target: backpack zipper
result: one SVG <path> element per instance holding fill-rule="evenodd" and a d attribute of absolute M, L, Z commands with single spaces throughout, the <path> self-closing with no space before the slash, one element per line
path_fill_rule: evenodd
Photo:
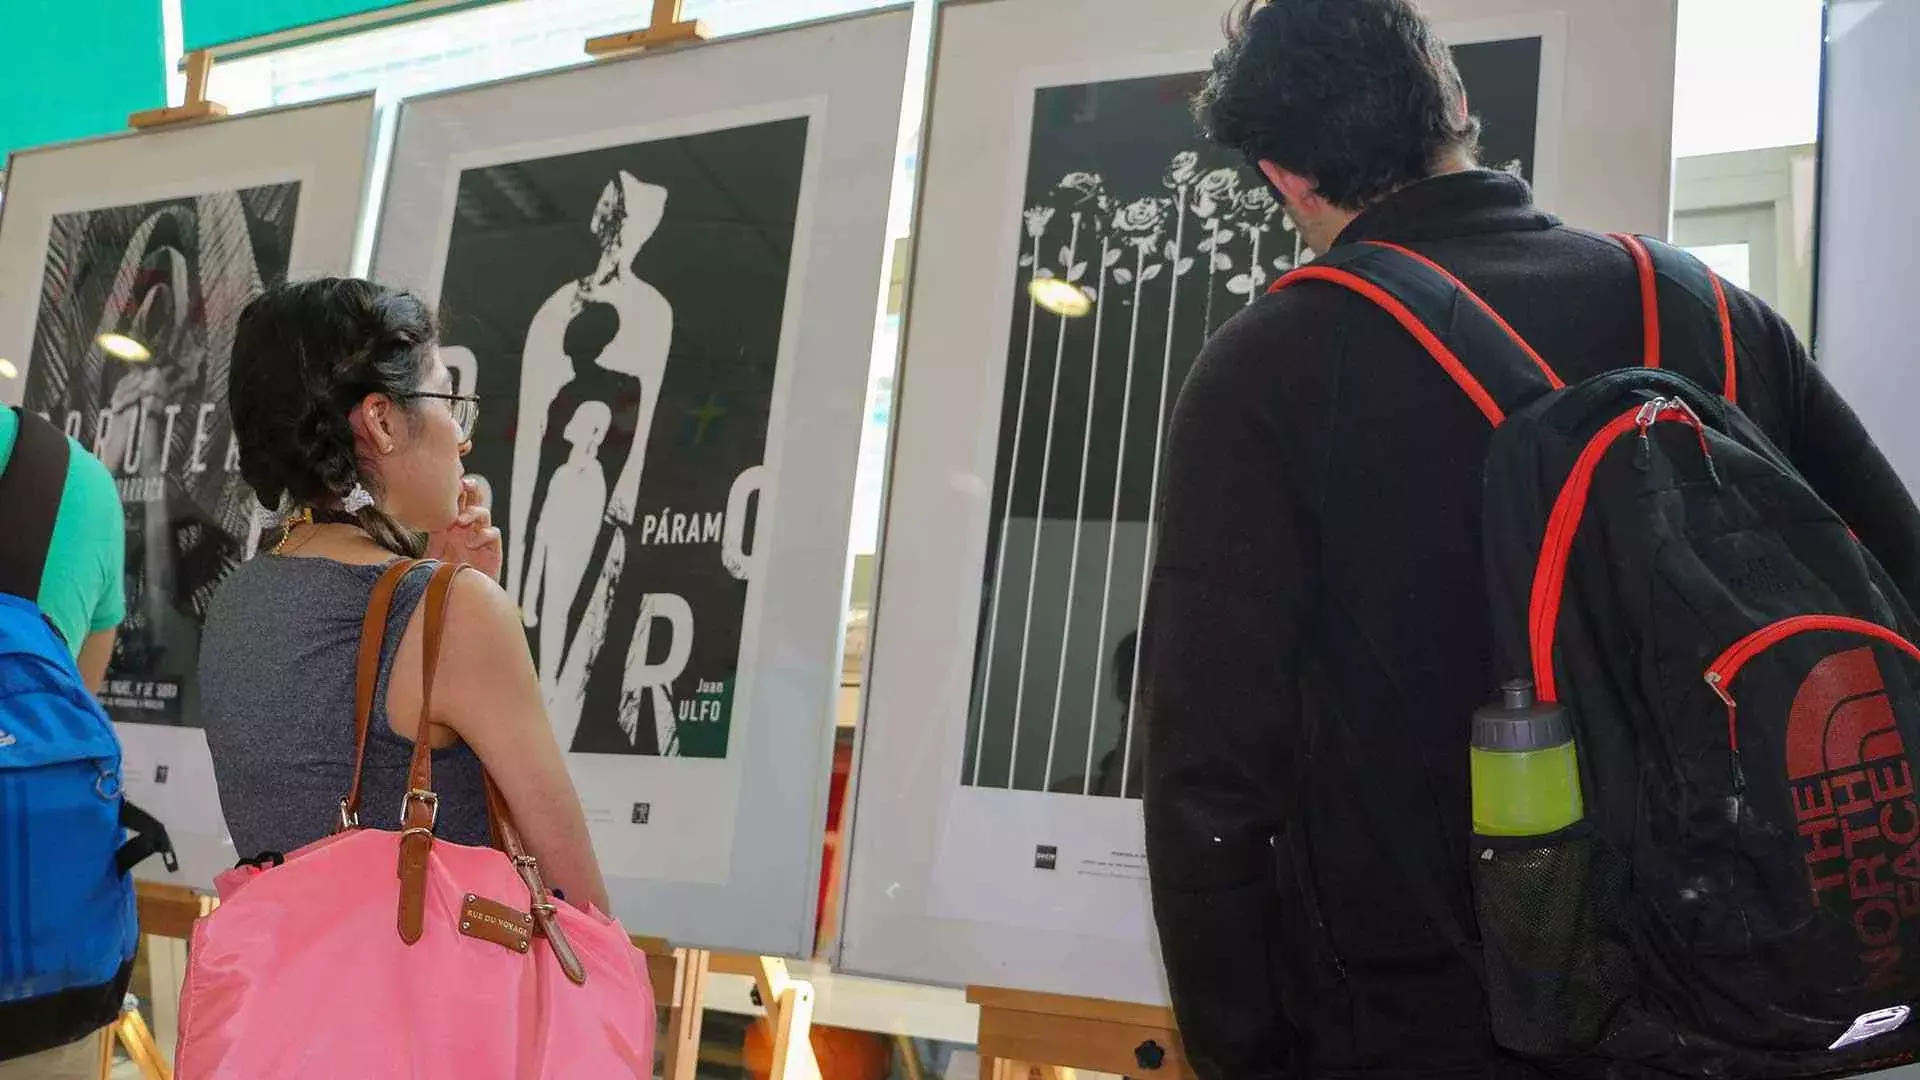
<path fill-rule="evenodd" d="M 1737 706 L 1729 687 L 1744 666 L 1759 654 L 1789 638 L 1807 632 L 1828 631 L 1852 633 L 1873 638 L 1899 649 L 1920 662 L 1920 648 L 1900 634 L 1881 625 L 1853 617 L 1832 615 L 1803 615 L 1780 620 L 1747 635 L 1725 651 L 1710 664 L 1704 675 L 1704 681 L 1728 709 L 1728 738 L 1736 785 L 1744 788 L 1744 774 L 1740 764 L 1737 722 Z"/>
<path fill-rule="evenodd" d="M 1693 410 L 1681 399 L 1660 397 L 1647 401 L 1617 416 L 1592 437 L 1575 462 L 1551 512 L 1531 592 L 1529 637 L 1538 699 L 1546 703 L 1558 702 L 1557 687 L 1553 662 L 1553 649 L 1558 617 L 1562 603 L 1567 563 L 1583 517 L 1596 469 L 1613 444 L 1630 432 L 1637 432 L 1641 441 L 1641 457 L 1650 458 L 1650 429 L 1661 421 L 1683 423 L 1695 429 L 1716 488 L 1720 482 L 1708 448 L 1704 426 Z"/>

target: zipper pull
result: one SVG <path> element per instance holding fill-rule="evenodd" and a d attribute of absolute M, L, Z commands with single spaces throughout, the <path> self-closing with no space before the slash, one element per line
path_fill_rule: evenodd
<path fill-rule="evenodd" d="M 1730 709 L 1735 708 L 1735 703 L 1726 689 L 1722 675 L 1717 671 L 1710 671 L 1705 674 L 1705 681 L 1722 702 Z"/>
<path fill-rule="evenodd" d="M 1728 708 L 1730 716 L 1729 741 L 1731 777 L 1733 793 L 1736 799 L 1744 793 L 1746 786 L 1746 777 L 1741 759 L 1741 755 L 1731 718 L 1737 708 L 1725 685 L 1724 678 L 1719 671 L 1709 670 L 1705 675 L 1705 681 L 1713 691 Z"/>
<path fill-rule="evenodd" d="M 1638 445 L 1636 450 L 1635 463 L 1636 468 L 1643 473 L 1649 471 L 1651 463 L 1650 428 L 1667 405 L 1666 399 L 1656 397 L 1643 405 L 1635 417 L 1635 424 L 1638 434 Z"/>

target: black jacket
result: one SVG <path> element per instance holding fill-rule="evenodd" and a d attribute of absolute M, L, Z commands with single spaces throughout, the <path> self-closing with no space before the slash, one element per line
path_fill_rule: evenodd
<path fill-rule="evenodd" d="M 1467 881 L 1469 716 L 1494 690 L 1480 544 L 1481 478 L 1490 425 L 1407 332 L 1367 301 L 1333 285 L 1309 283 L 1264 298 L 1220 330 L 1189 375 L 1172 422 L 1143 656 L 1147 836 L 1156 918 L 1176 1009 L 1189 1052 L 1205 1078 L 1537 1076 L 1493 1047 L 1479 984 L 1421 899 L 1424 892 L 1449 900 L 1458 926 L 1473 925 Z M 1481 171 L 1429 179 L 1367 210 L 1339 239 L 1403 242 L 1447 267 L 1493 305 L 1569 383 L 1640 361 L 1642 327 L 1635 269 L 1622 247 L 1537 211 L 1521 181 Z M 1888 464 L 1780 318 L 1754 297 L 1729 287 L 1743 406 L 1882 561 L 1910 598 L 1920 598 L 1920 514 Z M 1414 891 L 1410 873 L 1438 886 Z"/>

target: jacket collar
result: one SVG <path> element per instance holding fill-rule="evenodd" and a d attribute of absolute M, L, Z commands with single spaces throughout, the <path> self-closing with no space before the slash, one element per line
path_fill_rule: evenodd
<path fill-rule="evenodd" d="M 1342 231 L 1334 246 L 1369 240 L 1409 243 L 1502 232 L 1539 231 L 1559 226 L 1559 219 L 1535 207 L 1527 182 L 1503 171 L 1478 170 L 1434 176 L 1399 190 L 1367 208 Z"/>

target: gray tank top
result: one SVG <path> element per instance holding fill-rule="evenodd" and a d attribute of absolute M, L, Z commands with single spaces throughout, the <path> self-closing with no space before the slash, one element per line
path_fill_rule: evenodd
<path fill-rule="evenodd" d="M 198 676 L 203 723 L 225 818 L 239 858 L 270 851 L 288 853 L 331 834 L 338 824 L 338 803 L 350 785 L 354 748 L 354 696 L 360 631 L 371 591 L 383 568 L 316 559 L 262 555 L 238 567 L 219 588 L 209 606 L 200 646 Z M 392 731 L 385 706 L 391 669 L 403 632 L 425 592 L 432 568 L 422 565 L 400 582 L 388 619 L 369 734 L 359 817 L 363 827 L 396 830 L 413 744 Z M 488 841 L 481 765 L 469 747 L 459 744 L 433 753 L 431 781 L 440 799 L 435 836 L 458 843 L 484 846 Z"/>

